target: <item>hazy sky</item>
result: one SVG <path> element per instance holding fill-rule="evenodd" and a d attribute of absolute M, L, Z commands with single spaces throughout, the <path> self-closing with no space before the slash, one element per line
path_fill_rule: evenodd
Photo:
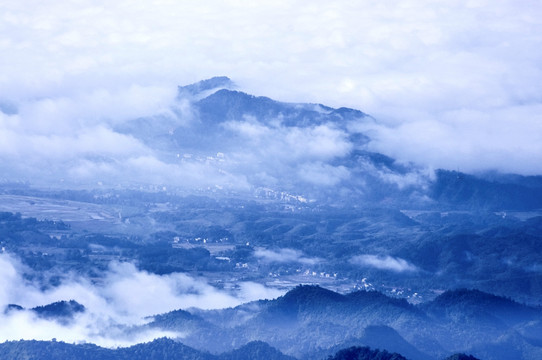
<path fill-rule="evenodd" d="M 467 171 L 495 169 L 542 175 L 542 3 L 538 1 L 487 0 L 429 1 L 256 1 L 120 1 L 86 0 L 72 1 L 0 0 L 0 161 L 24 159 L 30 168 L 44 162 L 75 162 L 78 156 L 94 151 L 97 156 L 110 156 L 146 163 L 150 151 L 133 139 L 111 131 L 111 126 L 132 118 L 166 112 L 174 100 L 176 87 L 216 75 L 229 75 L 244 91 L 285 101 L 321 103 L 335 107 L 344 106 L 360 109 L 376 118 L 379 123 L 365 126 L 373 139 L 370 148 L 404 160 L 411 160 L 430 167 L 442 167 Z"/>

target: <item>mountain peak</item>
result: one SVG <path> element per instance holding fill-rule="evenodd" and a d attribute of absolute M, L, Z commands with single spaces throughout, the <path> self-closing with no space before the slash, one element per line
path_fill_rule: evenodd
<path fill-rule="evenodd" d="M 478 360 L 478 359 L 471 355 L 461 354 L 463 353 L 460 353 L 449 356 L 444 360 Z"/>
<path fill-rule="evenodd" d="M 439 304 L 448 306 L 458 304 L 468 304 L 477 305 L 481 304 L 488 305 L 512 305 L 517 306 L 519 304 L 509 299 L 491 294 L 475 289 L 471 289 L 461 288 L 462 289 L 449 290 L 436 297 L 433 302 Z"/>
<path fill-rule="evenodd" d="M 333 357 L 329 357 L 330 360 L 345 360 L 349 359 L 368 360 L 375 360 L 379 359 L 386 360 L 408 360 L 399 354 L 395 353 L 390 353 L 385 350 L 373 350 L 368 347 L 353 346 L 349 348 L 342 350 L 336 353 Z"/>
<path fill-rule="evenodd" d="M 31 310 L 43 318 L 54 319 L 70 319 L 74 317 L 76 313 L 81 313 L 85 311 L 85 306 L 81 304 L 74 300 L 64 301 L 64 300 L 45 305 L 32 308 Z"/>
<path fill-rule="evenodd" d="M 284 296 L 278 299 L 283 303 L 288 304 L 304 305 L 309 304 L 313 305 L 317 304 L 321 304 L 341 302 L 345 300 L 344 296 L 335 292 L 326 289 L 319 286 L 311 285 L 299 285 L 284 295 Z"/>
<path fill-rule="evenodd" d="M 191 97 L 196 96 L 201 94 L 206 95 L 210 95 L 207 93 L 217 91 L 223 89 L 231 89 L 235 87 L 234 82 L 229 78 L 225 76 L 217 76 L 188 85 L 178 87 L 178 98 L 187 97 Z"/>

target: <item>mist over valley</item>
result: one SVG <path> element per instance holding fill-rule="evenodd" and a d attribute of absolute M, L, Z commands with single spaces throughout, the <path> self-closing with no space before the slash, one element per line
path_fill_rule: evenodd
<path fill-rule="evenodd" d="M 541 5 L 534 2 L 467 0 L 436 3 L 430 0 L 369 2 L 281 1 L 251 3 L 231 0 L 114 2 L 83 0 L 75 2 L 6 0 L 0 6 L 0 344 L 0 359 L 34 359 L 371 360 L 537 360 L 542 358 L 542 109 L 540 98 L 542 79 Z"/>

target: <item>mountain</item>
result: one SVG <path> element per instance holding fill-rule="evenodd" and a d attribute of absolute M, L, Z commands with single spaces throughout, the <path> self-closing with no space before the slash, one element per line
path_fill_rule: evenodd
<path fill-rule="evenodd" d="M 214 355 L 191 348 L 173 340 L 163 338 L 147 343 L 140 344 L 126 348 L 109 349 L 90 344 L 68 344 L 63 342 L 51 341 L 11 341 L 0 344 L 0 358 L 14 360 L 32 359 L 37 360 L 77 360 L 81 359 L 92 360 L 167 360 L 171 359 L 202 360 L 254 360 L 258 359 L 275 360 L 296 360 L 283 354 L 263 342 L 253 342 L 245 345 L 236 350 L 218 355 Z"/>
<path fill-rule="evenodd" d="M 218 76 L 209 79 L 200 81 L 191 85 L 181 86 L 178 87 L 178 98 L 181 99 L 192 96 L 198 96 L 207 92 L 214 92 L 221 89 L 230 89 L 235 87 L 235 84 L 228 77 L 224 76 Z"/>
<path fill-rule="evenodd" d="M 462 354 L 455 354 L 453 355 L 448 357 L 444 360 L 480 360 L 470 355 Z"/>
<path fill-rule="evenodd" d="M 362 130 L 364 124 L 376 121 L 369 115 L 359 110 L 347 108 L 332 108 L 321 104 L 291 103 L 277 101 L 267 97 L 251 95 L 238 90 L 232 79 L 222 76 L 179 87 L 177 101 L 169 113 L 128 121 L 116 126 L 115 131 L 137 138 L 155 151 L 160 160 L 173 166 L 196 168 L 215 175 L 218 187 L 223 189 L 238 188 L 240 182 L 246 182 L 252 193 L 280 194 L 285 193 L 323 203 L 350 204 L 370 203 L 413 208 L 491 209 L 496 211 L 537 209 L 542 208 L 542 180 L 538 177 L 525 177 L 517 175 L 490 173 L 473 175 L 442 169 L 433 172 L 411 163 L 400 163 L 383 154 L 369 151 L 370 135 Z"/>
<path fill-rule="evenodd" d="M 383 322 L 386 322 L 385 318 L 393 317 L 393 314 L 398 312 L 405 313 L 411 313 L 413 317 L 418 315 L 417 309 L 413 306 L 409 304 L 403 299 L 397 299 L 388 297 L 376 291 L 359 291 L 344 295 L 325 289 L 319 286 L 305 285 L 300 285 L 295 288 L 284 295 L 269 303 L 265 310 L 265 316 L 269 317 L 271 321 L 278 318 L 302 318 L 316 313 L 320 316 L 329 317 L 331 322 L 334 316 L 354 316 L 358 313 L 372 314 L 376 316 L 387 314 L 379 319 Z"/>
<path fill-rule="evenodd" d="M 110 349 L 103 348 L 90 344 L 70 344 L 54 341 L 11 341 L 0 344 L 0 355 L 3 359 L 18 360 L 28 359 L 41 360 L 77 360 L 81 359 L 92 360 L 162 360 L 175 359 L 198 360 L 293 360 L 297 359 L 285 355 L 263 342 L 252 342 L 243 346 L 236 350 L 218 355 L 198 351 L 173 340 L 163 339 L 157 339 L 152 342 L 141 344 L 126 348 Z M 331 360 L 406 360 L 409 359 L 395 352 L 391 353 L 385 350 L 372 349 L 365 346 L 352 346 L 337 351 L 328 357 L 316 357 L 312 359 Z M 448 360 L 479 360 L 473 357 L 461 354 L 456 354 L 445 359 Z"/>
<path fill-rule="evenodd" d="M 13 341 L 0 344 L 0 357 L 4 359 L 19 360 L 27 359 L 46 360 L 77 360 L 81 359 L 94 360 L 150 360 L 155 359 L 157 360 L 176 359 L 180 358 L 194 360 L 218 360 L 218 358 L 209 354 L 197 351 L 172 340 L 166 339 L 157 339 L 150 343 L 140 344 L 128 348 L 110 349 L 103 348 L 90 344 L 85 344 L 77 345 L 54 341 L 50 342 L 46 341 Z"/>
<path fill-rule="evenodd" d="M 352 348 L 345 349 L 338 352 L 332 357 L 327 358 L 330 360 L 407 360 L 406 358 L 396 353 L 391 353 L 391 354 L 386 351 L 372 350 L 366 347 L 350 347 Z"/>
<path fill-rule="evenodd" d="M 542 358 L 542 347 L 538 344 L 534 344 L 516 331 L 511 330 L 498 338 L 490 342 L 479 342 L 473 345 L 464 352 L 472 354 L 478 358 L 483 359 L 501 360 L 516 359 L 534 360 Z M 540 337 L 538 334 L 534 336 Z"/>
<path fill-rule="evenodd" d="M 362 341 L 355 344 L 384 348 L 385 344 L 392 347 L 394 351 L 398 349 L 405 350 L 410 354 L 421 355 L 420 359 L 427 358 L 392 328 L 401 328 L 400 324 L 424 322 L 424 314 L 402 299 L 393 299 L 379 293 L 362 291 L 345 296 L 318 286 L 298 286 L 281 297 L 270 301 L 260 301 L 243 305 L 236 308 L 210 312 L 198 311 L 197 316 L 202 319 L 202 330 L 194 328 L 188 336 L 182 340 L 186 344 L 201 349 L 208 349 L 215 351 L 254 341 L 263 341 L 287 354 L 302 358 L 309 354 L 325 356 L 330 352 L 321 353 L 319 349 L 328 348 L 344 343 L 345 339 L 354 339 Z M 177 313 L 162 314 L 158 322 L 152 322 L 150 326 L 161 328 L 160 323 L 171 323 L 167 319 L 171 316 L 176 319 Z M 179 328 L 168 327 L 169 330 L 186 329 L 183 323 Z M 374 327 L 374 325 L 387 324 L 391 327 Z"/>
<path fill-rule="evenodd" d="M 60 301 L 45 305 L 28 309 L 42 319 L 54 320 L 66 324 L 73 319 L 79 313 L 85 313 L 85 306 L 74 300 L 67 301 Z M 4 310 L 4 314 L 9 314 L 18 311 L 23 311 L 26 309 L 21 306 L 16 304 L 8 304 Z"/>
<path fill-rule="evenodd" d="M 353 339 L 348 339 L 328 349 L 324 349 L 316 352 L 305 355 L 303 359 L 324 359 L 336 353 L 342 349 L 352 348 L 350 347 L 368 346 L 374 349 L 386 349 L 391 352 L 400 354 L 406 357 L 407 359 L 428 360 L 432 359 L 432 357 L 420 351 L 409 343 L 393 329 L 389 327 L 380 325 L 373 325 L 365 328 L 361 337 Z"/>
<path fill-rule="evenodd" d="M 509 326 L 513 326 L 519 323 L 526 322 L 535 318 L 542 318 L 542 309 L 524 305 L 510 299 L 482 292 L 478 290 L 459 289 L 447 291 L 440 295 L 432 301 L 421 305 L 425 312 L 433 316 L 451 318 L 456 317 L 460 314 L 469 314 L 468 321 L 479 322 L 486 321 L 490 321 L 496 324 L 501 322 Z"/>
<path fill-rule="evenodd" d="M 279 119 L 281 125 L 289 127 L 299 127 L 303 128 L 332 123 L 341 128 L 345 128 L 349 121 L 357 121 L 369 116 L 358 110 L 346 108 L 335 109 L 319 104 L 300 104 L 279 102 L 266 97 L 249 95 L 244 92 L 222 89 L 196 102 L 195 106 L 199 113 L 201 122 L 207 126 L 248 117 L 252 117 L 265 124 L 270 124 Z M 185 88 L 180 88 L 181 93 Z"/>
<path fill-rule="evenodd" d="M 183 338 L 183 343 L 198 349 L 227 349 L 254 341 L 263 341 L 285 353 L 303 359 L 308 359 L 328 356 L 343 348 L 354 346 L 368 346 L 402 354 L 408 358 L 434 360 L 467 350 L 475 356 L 483 353 L 483 359 L 501 359 L 498 346 L 508 346 L 510 351 L 520 354 L 516 359 L 529 359 L 541 350 L 539 337 L 532 332 L 542 320 L 542 311 L 538 308 L 520 304 L 512 300 L 475 290 L 456 290 L 445 292 L 433 300 L 417 305 L 410 304 L 403 299 L 393 298 L 374 291 L 359 291 L 343 295 L 318 286 L 303 285 L 297 287 L 278 299 L 250 303 L 231 309 L 208 311 L 195 311 L 203 330 L 193 327 L 190 334 Z M 160 322 L 164 323 L 169 317 L 178 318 L 177 312 L 160 315 Z M 160 328 L 160 323 L 150 323 L 155 327 Z M 175 326 L 169 326 L 167 330 L 176 330 Z M 178 330 L 186 328 L 181 324 Z"/>
<path fill-rule="evenodd" d="M 52 341 L 20 340 L 22 341 L 6 341 L 0 345 L 0 357 L 4 359 L 21 360 L 25 359 L 46 360 L 74 360 L 78 359 L 99 360 L 116 360 L 121 358 L 112 355 L 112 350 L 101 348 L 92 344 L 75 345 L 62 342 Z"/>
<path fill-rule="evenodd" d="M 152 117 L 135 119 L 119 125 L 114 130 L 132 136 L 158 151 L 161 160 L 175 165 L 179 164 L 192 166 L 205 164 L 206 168 L 241 177 L 258 193 L 263 193 L 257 189 L 265 188 L 274 193 L 286 193 L 333 202 L 349 200 L 349 196 L 369 198 L 378 201 L 395 197 L 394 201 L 407 201 L 413 190 L 411 184 L 404 185 L 402 178 L 413 180 L 420 176 L 412 165 L 401 165 L 383 155 L 367 151 L 366 146 L 370 139 L 364 133 L 352 129 L 366 121 L 375 121 L 370 116 L 358 110 L 345 108 L 333 108 L 318 104 L 289 103 L 276 101 L 262 96 L 255 96 L 233 89 L 236 85 L 227 77 L 217 77 L 189 85 L 178 87 L 178 100 L 184 110 L 171 109 L 174 116 L 159 115 Z M 343 190 L 337 192 L 337 185 Z"/>
<path fill-rule="evenodd" d="M 220 360 L 237 360 L 254 359 L 277 360 L 296 360 L 293 357 L 285 355 L 276 349 L 268 345 L 267 343 L 259 341 L 253 341 L 237 349 L 230 352 L 224 353 L 220 356 Z"/>
<path fill-rule="evenodd" d="M 73 318 L 77 313 L 81 313 L 85 311 L 85 307 L 81 304 L 74 300 L 67 301 L 61 301 L 42 306 L 35 307 L 30 310 L 35 312 L 38 316 L 49 319 L 60 319 L 67 320 Z"/>
<path fill-rule="evenodd" d="M 436 180 L 431 184 L 430 196 L 441 204 L 446 205 L 452 205 L 459 208 L 468 209 L 484 209 L 486 208 L 498 210 L 509 209 L 538 209 L 542 207 L 542 181 L 539 177 L 505 176 L 507 175 L 498 176 L 494 175 L 488 179 L 484 177 L 478 177 L 454 171 L 438 170 L 436 173 Z"/>

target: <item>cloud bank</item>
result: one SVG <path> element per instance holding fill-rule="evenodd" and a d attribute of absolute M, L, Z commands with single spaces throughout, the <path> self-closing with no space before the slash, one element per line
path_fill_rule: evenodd
<path fill-rule="evenodd" d="M 540 36 L 542 4 L 535 1 L 509 1 L 463 0 L 443 4 L 435 0 L 341 2 L 264 1 L 253 4 L 236 1 L 184 2 L 153 0 L 142 3 L 82 0 L 74 3 L 7 0 L 0 6 L 0 158 L 3 172 L 28 179 L 41 178 L 33 169 L 39 165 L 51 168 L 51 173 L 62 173 L 58 164 L 63 161 L 75 169 L 73 174 L 61 175 L 82 183 L 88 162 L 96 166 L 87 171 L 109 173 L 123 163 L 129 176 L 159 174 L 141 181 L 161 181 L 171 169 L 160 155 L 130 138 L 115 134 L 112 129 L 129 119 L 160 114 L 169 119 L 179 116 L 172 111 L 177 85 L 187 84 L 216 75 L 229 75 L 247 92 L 286 101 L 319 103 L 358 108 L 379 120 L 363 129 L 374 139 L 368 147 L 405 161 L 416 161 L 423 165 L 472 172 L 491 169 L 529 174 L 542 174 L 542 133 L 541 128 L 542 40 Z M 218 172 L 207 167 L 174 170 L 175 178 L 189 176 L 187 181 L 210 186 L 244 180 L 228 174 L 223 180 Z M 340 169 L 332 169 L 325 183 L 332 185 L 346 176 Z M 307 178 L 326 166 L 316 163 L 299 174 Z M 210 174 L 214 181 L 205 182 Z"/>
<path fill-rule="evenodd" d="M 255 256 L 264 262 L 273 263 L 298 263 L 306 265 L 313 265 L 319 263 L 322 259 L 306 257 L 302 251 L 293 249 L 278 249 L 277 251 L 261 248 L 257 248 L 254 252 L 254 256 Z"/>
<path fill-rule="evenodd" d="M 24 268 L 13 256 L 3 253 L 0 256 L 0 308 L 4 309 L 8 304 L 18 304 L 27 309 L 63 300 L 75 300 L 86 307 L 86 311 L 75 316 L 74 321 L 65 324 L 41 318 L 29 311 L 12 311 L 8 313 L 0 312 L 0 319 L 3 325 L 0 329 L 0 341 L 26 339 L 50 340 L 54 338 L 68 342 L 90 342 L 105 346 L 125 346 L 151 340 L 158 337 L 182 337 L 187 334 L 133 328 L 149 321 L 146 317 L 174 310 L 194 307 L 202 309 L 217 309 L 235 306 L 250 301 L 265 298 L 269 299 L 279 297 L 284 292 L 251 282 L 240 282 L 238 291 L 234 293 L 216 289 L 203 279 L 197 279 L 182 273 L 175 273 L 161 276 L 138 270 L 131 263 L 112 263 L 102 282 L 92 283 L 89 279 L 73 276 L 62 281 L 59 286 L 43 291 L 38 284 L 28 282 L 23 277 Z"/>
<path fill-rule="evenodd" d="M 384 256 L 372 255 L 366 254 L 368 255 L 360 255 L 353 257 L 350 261 L 352 264 L 375 268 L 381 270 L 391 271 L 396 272 L 413 272 L 418 270 L 418 268 L 404 259 L 395 257 L 392 257 L 388 255 Z"/>

